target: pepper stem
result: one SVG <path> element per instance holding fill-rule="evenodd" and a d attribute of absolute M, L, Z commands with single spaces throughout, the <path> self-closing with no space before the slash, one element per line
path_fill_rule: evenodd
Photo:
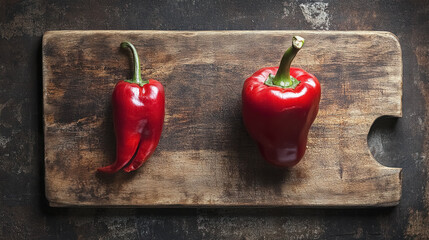
<path fill-rule="evenodd" d="M 143 86 L 145 84 L 150 82 L 147 80 L 143 80 L 141 76 L 140 62 L 139 59 L 137 51 L 134 46 L 134 45 L 129 42 L 125 41 L 127 42 L 123 42 L 119 45 L 123 48 L 130 48 L 132 52 L 133 56 L 134 67 L 134 71 L 133 76 L 131 80 L 124 80 L 127 82 L 131 83 L 135 83 L 139 85 L 139 86 Z"/>
<path fill-rule="evenodd" d="M 292 62 L 299 50 L 303 47 L 304 43 L 304 38 L 298 36 L 294 36 L 292 40 L 292 46 L 287 49 L 282 58 L 280 64 L 279 68 L 275 76 L 272 78 L 271 74 L 265 83 L 271 86 L 276 86 L 284 88 L 295 88 L 299 83 L 299 81 L 290 75 L 290 68 Z"/>

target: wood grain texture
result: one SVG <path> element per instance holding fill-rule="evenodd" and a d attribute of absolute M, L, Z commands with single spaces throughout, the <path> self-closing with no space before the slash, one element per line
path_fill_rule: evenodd
<path fill-rule="evenodd" d="M 398 204 L 401 194 L 401 169 L 384 167 L 375 161 L 368 150 L 367 135 L 372 123 L 382 115 L 401 117 L 402 71 L 401 49 L 395 35 L 385 32 L 248 31 L 181 32 L 177 31 L 54 31 L 45 33 L 43 40 L 44 119 L 45 125 L 45 180 L 46 194 L 51 206 L 305 206 L 389 206 Z M 260 157 L 256 145 L 247 134 L 241 119 L 241 90 L 243 81 L 259 68 L 277 65 L 284 50 L 289 46 L 292 35 L 300 35 L 306 38 L 306 44 L 293 64 L 314 74 L 322 84 L 322 96 L 319 114 L 310 131 L 307 153 L 301 163 L 292 169 L 279 169 L 266 164 Z M 119 43 L 129 39 L 135 46 L 140 54 L 143 76 L 161 81 L 166 89 L 166 114 L 163 134 L 156 152 L 142 168 L 131 174 L 120 173 L 112 177 L 97 174 L 95 168 L 114 162 L 115 148 L 110 98 L 116 82 L 131 77 L 130 53 L 119 49 Z"/>

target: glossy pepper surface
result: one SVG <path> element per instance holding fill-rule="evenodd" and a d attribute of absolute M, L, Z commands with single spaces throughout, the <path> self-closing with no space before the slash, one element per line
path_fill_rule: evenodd
<path fill-rule="evenodd" d="M 242 93 L 242 110 L 243 120 L 247 130 L 250 135 L 257 143 L 262 156 L 266 161 L 277 166 L 286 167 L 290 167 L 296 165 L 302 158 L 306 150 L 307 138 L 309 130 L 318 112 L 321 93 L 320 85 L 316 77 L 299 68 L 291 68 L 291 63 L 297 53 L 302 47 L 304 43 L 304 39 L 298 36 L 294 36 L 292 41 L 292 45 L 284 54 L 279 67 L 271 67 L 263 68 L 256 72 L 244 82 Z"/>
<path fill-rule="evenodd" d="M 155 151 L 160 139 L 163 126 L 165 110 L 165 98 L 164 89 L 161 83 L 152 79 L 142 81 L 140 69 L 140 64 L 137 52 L 134 46 L 128 42 L 124 42 L 120 44 L 122 48 L 130 48 L 133 54 L 134 64 L 134 74 L 132 80 L 119 81 L 115 87 L 112 96 L 114 127 L 116 139 L 116 159 L 113 164 L 105 167 L 99 168 L 98 171 L 106 173 L 114 173 L 125 167 L 124 172 L 129 172 L 138 169 L 151 155 Z"/>

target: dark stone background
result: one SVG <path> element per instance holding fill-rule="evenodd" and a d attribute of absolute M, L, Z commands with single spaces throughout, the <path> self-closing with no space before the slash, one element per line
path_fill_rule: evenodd
<path fill-rule="evenodd" d="M 299 0 L 291 1 L 222 0 L 130 1 L 83 1 L 1 0 L 0 6 L 0 239 L 119 239 L 352 239 L 429 239 L 429 134 L 428 130 L 429 110 L 429 1 L 410 0 L 406 1 L 385 0 L 381 1 L 327 1 L 319 2 Z M 67 30 L 142 30 L 147 29 L 170 30 L 314 30 L 380 30 L 392 32 L 398 36 L 403 52 L 403 117 L 399 119 L 384 118 L 377 121 L 372 128 L 368 137 L 370 149 L 378 161 L 385 165 L 403 168 L 403 195 L 399 206 L 391 208 L 353 209 L 296 209 L 286 208 L 246 209 L 100 209 L 50 208 L 44 196 L 43 164 L 42 87 L 41 42 L 43 33 L 48 30 Z"/>

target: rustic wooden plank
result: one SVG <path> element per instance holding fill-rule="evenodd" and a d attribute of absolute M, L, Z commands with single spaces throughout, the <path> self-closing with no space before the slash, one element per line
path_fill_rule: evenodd
<path fill-rule="evenodd" d="M 51 206 L 324 206 L 389 206 L 398 204 L 401 194 L 401 169 L 384 167 L 373 159 L 367 147 L 367 134 L 374 120 L 383 115 L 401 117 L 402 71 L 401 49 L 395 36 L 387 32 L 246 31 L 217 31 L 195 32 L 169 31 L 54 31 L 45 33 L 43 40 L 44 109 L 45 133 L 45 174 L 46 194 Z M 317 76 L 322 86 L 322 96 L 319 114 L 310 132 L 307 152 L 302 162 L 292 169 L 279 169 L 266 164 L 261 158 L 255 145 L 246 132 L 241 119 L 240 105 L 242 82 L 255 71 L 263 67 L 277 65 L 282 53 L 290 44 L 291 36 L 297 34 L 306 38 L 306 44 L 293 65 L 303 68 Z M 110 101 L 110 96 L 116 82 L 131 76 L 129 53 L 119 49 L 119 43 L 127 39 L 137 47 L 141 60 L 143 75 L 147 78 L 154 78 L 163 83 L 166 90 L 166 116 L 163 134 L 156 152 L 142 168 L 131 174 L 119 173 L 112 177 L 97 174 L 95 168 L 115 161 L 114 137 Z"/>

